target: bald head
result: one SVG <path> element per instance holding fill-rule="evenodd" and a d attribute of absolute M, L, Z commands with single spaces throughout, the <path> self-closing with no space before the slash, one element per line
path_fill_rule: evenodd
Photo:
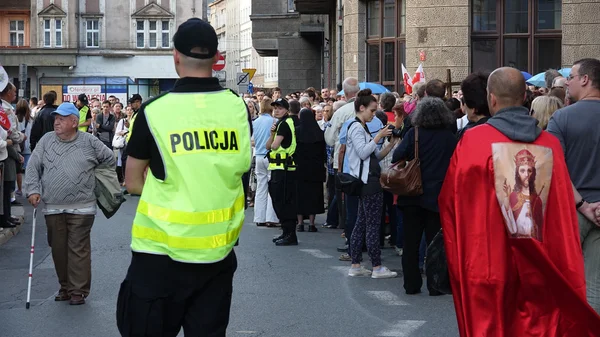
<path fill-rule="evenodd" d="M 488 99 L 488 106 L 489 104 L 491 114 L 494 115 L 498 110 L 509 107 L 517 107 L 523 105 L 526 89 L 525 79 L 522 74 L 518 69 L 510 67 L 503 67 L 495 70 L 489 77 L 487 85 Z"/>

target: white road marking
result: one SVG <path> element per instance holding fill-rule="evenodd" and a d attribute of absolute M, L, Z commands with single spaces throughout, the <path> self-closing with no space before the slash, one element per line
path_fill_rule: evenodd
<path fill-rule="evenodd" d="M 324 259 L 329 258 L 333 258 L 333 256 L 324 253 L 320 250 L 316 249 L 300 249 L 300 251 L 307 253 L 313 256 L 314 257 Z"/>
<path fill-rule="evenodd" d="M 376 299 L 382 302 L 386 305 L 393 306 L 398 306 L 409 305 L 409 304 L 399 299 L 399 297 L 393 293 L 389 291 L 367 291 L 366 293 L 371 297 Z"/>
<path fill-rule="evenodd" d="M 380 337 L 408 337 L 426 323 L 426 321 L 416 320 L 403 320 L 398 322 L 388 329 L 381 332 L 376 336 Z"/>

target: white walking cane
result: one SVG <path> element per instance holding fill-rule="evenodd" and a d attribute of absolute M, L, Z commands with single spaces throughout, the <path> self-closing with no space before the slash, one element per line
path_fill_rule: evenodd
<path fill-rule="evenodd" d="M 31 243 L 30 258 L 29 270 L 28 279 L 27 300 L 26 305 L 26 309 L 30 309 L 30 297 L 31 293 L 32 275 L 33 262 L 34 250 L 35 236 L 36 222 L 37 208 L 34 208 L 33 213 L 32 235 Z"/>

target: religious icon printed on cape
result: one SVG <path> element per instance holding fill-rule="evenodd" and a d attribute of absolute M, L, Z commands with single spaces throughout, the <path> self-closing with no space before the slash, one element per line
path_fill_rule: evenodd
<path fill-rule="evenodd" d="M 495 190 L 509 236 L 513 238 L 532 238 L 542 242 L 542 237 L 546 204 L 552 176 L 553 160 L 553 154 L 551 149 L 543 146 L 519 143 L 493 143 L 492 147 L 495 182 Z"/>

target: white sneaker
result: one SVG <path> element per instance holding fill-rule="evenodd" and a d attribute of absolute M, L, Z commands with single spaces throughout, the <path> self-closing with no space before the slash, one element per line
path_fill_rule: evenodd
<path fill-rule="evenodd" d="M 349 273 L 348 271 L 348 276 L 352 277 L 369 276 L 373 273 L 372 272 L 362 266 L 358 267 L 360 268 L 350 268 Z"/>
<path fill-rule="evenodd" d="M 386 278 L 395 278 L 397 275 L 397 273 L 389 270 L 386 266 L 381 266 L 380 268 L 376 270 L 374 269 L 371 277 L 375 279 Z"/>

